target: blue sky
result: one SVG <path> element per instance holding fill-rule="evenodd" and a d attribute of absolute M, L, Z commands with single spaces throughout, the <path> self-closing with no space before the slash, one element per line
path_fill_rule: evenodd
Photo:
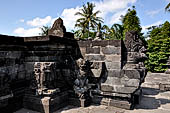
<path fill-rule="evenodd" d="M 67 31 L 74 29 L 74 25 L 76 20 L 78 17 L 74 15 L 82 6 L 84 3 L 89 2 L 93 2 L 97 5 L 96 6 L 95 10 L 99 10 L 102 12 L 98 15 L 104 18 L 104 20 L 105 24 L 110 26 L 115 23 L 120 23 L 120 15 L 125 15 L 127 11 L 128 8 L 134 5 L 136 6 L 137 13 L 140 19 L 141 25 L 143 29 L 143 32 L 145 32 L 147 27 L 154 25 L 158 25 L 163 23 L 166 21 L 170 21 L 170 13 L 165 13 L 164 8 L 170 1 L 170 0 L 61 0 L 63 1 L 55 0 L 0 0 L 0 34 L 10 35 L 21 36 L 30 36 L 39 35 L 39 32 L 41 32 L 40 28 L 44 25 L 46 25 L 51 26 L 55 19 L 59 17 L 63 18 Z"/>

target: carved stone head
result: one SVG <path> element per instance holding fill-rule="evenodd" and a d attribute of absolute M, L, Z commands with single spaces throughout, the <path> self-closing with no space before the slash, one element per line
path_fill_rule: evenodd
<path fill-rule="evenodd" d="M 76 61 L 79 71 L 79 76 L 82 77 L 87 75 L 89 71 L 90 67 L 90 62 L 87 60 L 81 58 Z"/>
<path fill-rule="evenodd" d="M 52 27 L 49 31 L 48 34 L 51 35 L 60 37 L 64 37 L 64 33 L 66 33 L 66 29 L 63 23 L 63 20 L 60 18 L 58 18 L 54 23 Z"/>
<path fill-rule="evenodd" d="M 127 64 L 123 67 L 126 68 L 134 68 L 139 67 L 141 66 L 137 66 L 146 60 L 147 58 L 146 54 L 144 53 L 146 53 L 146 49 L 144 43 L 136 31 L 130 31 L 126 33 L 125 42 L 124 40 L 125 45 L 127 52 L 126 50 L 127 60 Z"/>

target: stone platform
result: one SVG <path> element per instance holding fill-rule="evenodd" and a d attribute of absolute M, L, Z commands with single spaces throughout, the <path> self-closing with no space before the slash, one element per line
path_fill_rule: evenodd
<path fill-rule="evenodd" d="M 114 107 L 110 106 L 102 105 L 92 105 L 88 107 L 82 108 L 84 107 L 78 107 L 68 106 L 59 110 L 53 113 L 170 113 L 170 91 L 165 91 L 165 92 L 155 88 L 152 88 L 148 85 L 147 87 L 145 83 L 144 82 L 145 87 L 142 87 L 143 93 L 142 98 L 140 104 L 136 106 L 134 110 L 127 110 Z M 38 112 L 25 109 L 21 109 L 14 113 L 40 113 Z M 149 82 L 151 85 L 152 81 L 147 81 L 147 85 Z M 150 78 L 146 76 L 146 79 Z"/>
<path fill-rule="evenodd" d="M 68 105 L 68 94 L 67 92 L 63 92 L 59 94 L 58 94 L 53 97 L 44 97 L 29 95 L 25 95 L 23 102 L 23 104 L 24 108 L 33 110 L 43 113 L 51 113 L 55 111 L 60 108 L 64 107 Z"/>

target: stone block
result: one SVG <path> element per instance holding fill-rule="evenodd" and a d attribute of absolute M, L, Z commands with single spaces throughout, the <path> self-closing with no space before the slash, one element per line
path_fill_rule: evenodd
<path fill-rule="evenodd" d="M 159 85 L 159 89 L 162 91 L 170 91 L 170 84 L 166 84 L 160 83 Z"/>
<path fill-rule="evenodd" d="M 131 94 L 127 94 L 119 93 L 105 92 L 101 92 L 101 95 L 105 96 L 109 96 L 120 97 L 127 98 L 131 98 Z"/>
<path fill-rule="evenodd" d="M 119 69 L 110 69 L 106 70 L 108 71 L 108 77 L 117 77 L 122 78 L 124 75 L 124 71 Z"/>
<path fill-rule="evenodd" d="M 126 88 L 127 87 L 139 87 L 140 83 L 140 80 L 138 79 L 130 79 L 124 84 Z"/>
<path fill-rule="evenodd" d="M 115 85 L 113 89 L 114 92 L 123 93 L 128 94 L 126 93 L 130 94 L 134 93 L 138 88 L 139 87 L 127 87 L 120 85 Z"/>
<path fill-rule="evenodd" d="M 104 82 L 104 84 L 108 84 L 112 86 L 115 85 L 121 85 L 121 79 L 117 77 L 107 77 L 107 78 Z M 103 83 L 102 82 L 102 84 L 103 84 Z"/>
<path fill-rule="evenodd" d="M 121 63 L 121 56 L 119 55 L 105 55 L 106 59 L 104 59 L 108 62 L 119 62 L 120 61 Z"/>
<path fill-rule="evenodd" d="M 87 47 L 86 50 L 86 54 L 100 54 L 100 47 Z"/>
<path fill-rule="evenodd" d="M 141 78 L 141 74 L 142 70 L 140 73 L 140 70 L 134 69 L 127 69 L 129 70 L 124 70 L 124 74 L 130 79 L 140 79 Z"/>
<path fill-rule="evenodd" d="M 92 61 L 104 61 L 105 60 L 105 56 L 103 55 L 99 55 L 95 54 L 97 55 L 88 54 L 88 56 L 86 53 L 85 57 L 87 60 Z"/>
<path fill-rule="evenodd" d="M 121 62 L 105 62 L 106 64 L 106 68 L 109 69 L 121 69 Z"/>
<path fill-rule="evenodd" d="M 80 47 L 80 50 L 83 57 L 85 57 L 86 51 L 86 47 Z"/>
<path fill-rule="evenodd" d="M 0 58 L 20 58 L 21 56 L 21 51 L 0 51 Z"/>
<path fill-rule="evenodd" d="M 104 40 L 100 41 L 94 40 L 96 41 L 92 41 L 92 46 L 99 46 L 104 47 L 108 45 L 109 45 L 109 41 L 108 40 Z"/>
<path fill-rule="evenodd" d="M 131 108 L 132 110 L 132 105 L 133 107 L 132 103 L 131 103 L 126 100 L 120 100 L 116 99 L 118 100 L 114 99 L 108 98 L 101 96 L 94 96 L 92 99 L 93 103 L 98 104 L 109 106 L 113 106 L 116 107 L 130 110 Z"/>
<path fill-rule="evenodd" d="M 113 91 L 113 87 L 109 85 L 101 85 L 101 91 L 110 92 L 112 92 Z"/>
<path fill-rule="evenodd" d="M 80 47 L 90 47 L 92 45 L 92 41 L 88 40 L 89 41 L 78 41 L 79 48 Z"/>
<path fill-rule="evenodd" d="M 100 77 L 102 70 L 100 69 L 91 69 L 92 73 L 93 73 L 94 77 Z"/>
<path fill-rule="evenodd" d="M 41 98 L 37 96 L 29 95 L 26 94 L 23 100 L 23 107 L 29 109 L 37 111 L 43 113 L 51 113 L 62 107 L 67 106 L 68 102 L 68 93 L 64 92 L 63 92 L 60 94 L 55 95 L 55 97 L 45 97 Z"/>
<path fill-rule="evenodd" d="M 132 94 L 133 93 L 139 88 L 137 87 L 126 87 L 123 85 L 112 85 L 102 84 L 101 87 L 101 91 L 112 92 L 116 93 L 114 92 L 119 93 Z"/>
<path fill-rule="evenodd" d="M 121 47 L 121 40 L 109 40 L 109 45 L 117 47 Z"/>
<path fill-rule="evenodd" d="M 105 46 L 107 47 L 102 47 L 102 53 L 105 54 L 110 54 L 121 55 L 121 48 L 119 47 L 109 46 Z"/>

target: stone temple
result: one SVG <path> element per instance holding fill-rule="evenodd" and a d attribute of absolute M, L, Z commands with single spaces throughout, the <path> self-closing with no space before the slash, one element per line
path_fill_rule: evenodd
<path fill-rule="evenodd" d="M 67 32 L 65 27 L 61 18 L 58 18 L 54 23 L 47 36 L 23 37 L 19 37 L 0 35 L 0 113 L 11 113 L 21 108 L 25 108 L 44 113 L 51 113 L 61 108 L 71 104 L 72 105 L 84 107 L 94 104 L 100 104 L 128 109 L 133 109 L 134 106 L 140 102 L 142 92 L 141 85 L 144 81 L 147 72 L 143 62 L 147 58 L 145 54 L 146 50 L 144 45 L 135 31 L 127 32 L 126 35 L 125 40 L 74 40 L 74 34 Z"/>

